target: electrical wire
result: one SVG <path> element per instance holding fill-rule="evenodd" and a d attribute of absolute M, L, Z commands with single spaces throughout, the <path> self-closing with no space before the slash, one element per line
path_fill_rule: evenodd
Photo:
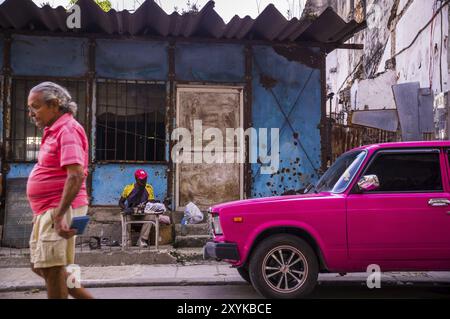
<path fill-rule="evenodd" d="M 444 7 L 450 3 L 450 0 L 446 0 L 433 15 L 431 19 L 428 21 L 426 25 L 419 30 L 417 34 L 409 45 L 398 52 L 391 57 L 391 59 L 395 58 L 407 50 L 412 47 L 412 46 L 418 38 L 421 33 L 432 23 L 438 14 L 442 11 Z"/>
<path fill-rule="evenodd" d="M 430 32 L 429 51 L 429 67 L 428 71 L 429 81 L 429 87 L 432 88 L 433 86 L 433 74 L 432 70 L 434 69 L 433 50 L 434 30 L 434 23 L 431 23 Z M 433 14 L 434 16 L 435 12 L 437 5 L 437 0 L 435 0 L 434 4 L 433 5 Z"/>
<path fill-rule="evenodd" d="M 444 7 L 450 3 L 450 0 L 446 0 L 434 13 L 432 17 L 427 23 L 426 25 L 419 30 L 417 34 L 409 45 L 404 48 L 392 56 L 391 59 L 395 58 L 410 48 L 411 48 L 420 35 L 434 20 L 438 14 L 442 11 Z M 337 91 L 338 94 L 342 89 L 348 80 L 358 69 L 363 61 L 364 55 L 363 55 L 358 63 L 352 71 L 345 79 Z M 373 59 L 373 58 L 368 62 L 370 63 Z M 430 56 L 432 54 L 431 50 L 430 52 Z"/>

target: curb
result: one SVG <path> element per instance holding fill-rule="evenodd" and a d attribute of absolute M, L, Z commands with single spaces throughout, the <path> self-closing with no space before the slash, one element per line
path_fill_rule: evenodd
<path fill-rule="evenodd" d="M 144 281 L 140 280 L 122 281 L 115 281 L 89 282 L 89 281 L 82 283 L 85 288 L 110 288 L 133 287 L 178 286 L 218 286 L 241 285 L 249 285 L 248 283 L 240 278 L 233 278 L 231 279 L 214 280 L 206 279 L 196 279 L 166 280 L 168 279 L 160 280 Z M 450 282 L 415 280 L 409 280 L 386 280 L 381 283 L 382 287 L 392 287 L 396 286 L 409 287 L 438 287 L 450 289 Z M 317 284 L 319 286 L 354 287 L 357 286 L 366 286 L 366 282 L 358 280 L 334 280 L 327 279 L 323 280 L 319 280 Z M 42 284 L 35 284 L 33 285 L 25 285 L 17 287 L 0 287 L 0 293 L 7 292 L 32 290 L 36 289 L 43 290 L 47 288 Z"/>
<path fill-rule="evenodd" d="M 139 287 L 172 286 L 218 286 L 241 285 L 250 285 L 241 279 L 235 280 L 218 280 L 214 281 L 208 280 L 180 280 L 172 281 L 168 280 L 160 281 L 151 281 L 145 282 L 141 281 L 137 282 L 132 281 L 124 282 L 89 282 L 82 283 L 84 288 L 112 288 L 135 287 Z M 25 285 L 17 287 L 0 287 L 0 293 L 4 292 L 21 291 L 33 290 L 35 289 L 44 290 L 47 288 L 42 284 L 37 285 Z"/>

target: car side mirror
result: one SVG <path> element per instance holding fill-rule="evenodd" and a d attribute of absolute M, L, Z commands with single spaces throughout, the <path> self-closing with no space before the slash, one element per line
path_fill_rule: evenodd
<path fill-rule="evenodd" d="M 364 192 L 371 191 L 378 189 L 380 186 L 379 180 L 377 176 L 378 175 L 366 175 L 362 177 L 361 178 L 357 183 L 357 187 L 360 192 Z"/>

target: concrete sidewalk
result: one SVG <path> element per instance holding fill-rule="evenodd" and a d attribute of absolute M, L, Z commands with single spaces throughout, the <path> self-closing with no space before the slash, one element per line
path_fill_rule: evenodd
<path fill-rule="evenodd" d="M 211 262 L 202 264 L 180 265 L 175 264 L 163 265 L 141 265 L 94 267 L 81 267 L 81 280 L 83 285 L 90 288 L 99 287 L 118 287 L 151 286 L 224 285 L 242 285 L 247 284 L 239 275 L 237 270 L 224 263 Z M 450 272 L 417 272 L 413 273 L 382 273 L 382 285 L 413 285 L 440 286 L 450 286 Z M 1 268 L 0 273 L 0 291 L 17 291 L 35 289 L 44 289 L 44 283 L 42 279 L 33 273 L 27 268 Z M 356 273 L 343 276 L 336 274 L 319 274 L 319 284 L 342 285 L 366 285 L 367 273 Z"/>

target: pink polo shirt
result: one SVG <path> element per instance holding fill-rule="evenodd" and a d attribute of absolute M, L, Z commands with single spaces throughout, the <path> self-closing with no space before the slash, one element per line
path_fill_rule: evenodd
<path fill-rule="evenodd" d="M 30 205 L 35 215 L 39 215 L 47 211 L 48 209 L 57 207 L 61 200 L 65 183 L 67 177 L 67 173 L 63 166 L 74 164 L 79 164 L 83 166 L 85 174 L 85 178 L 79 192 L 71 204 L 72 208 L 77 208 L 88 204 L 86 185 L 85 181 L 88 174 L 88 141 L 84 129 L 74 118 L 71 114 L 66 113 L 53 123 L 52 127 L 46 127 L 44 131 L 37 162 L 32 171 L 28 179 L 27 188 L 27 194 Z"/>

